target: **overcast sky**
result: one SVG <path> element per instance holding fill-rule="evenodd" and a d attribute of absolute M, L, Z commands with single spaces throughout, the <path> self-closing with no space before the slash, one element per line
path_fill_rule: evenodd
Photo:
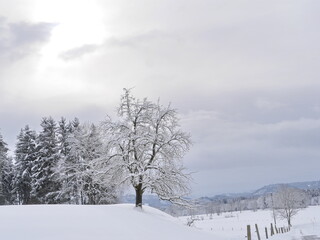
<path fill-rule="evenodd" d="M 191 134 L 194 143 L 184 160 L 187 168 L 194 173 L 193 194 L 197 196 L 209 196 L 220 193 L 250 191 L 270 183 L 319 180 L 320 152 L 320 1 L 316 0 L 174 0 L 10 0 L 0 0 L 0 131 L 12 151 L 20 129 L 28 124 L 37 131 L 42 117 L 51 115 L 58 120 L 62 116 L 98 123 L 108 114 L 113 115 L 118 105 L 123 88 L 134 87 L 133 94 L 140 98 L 159 99 L 165 105 L 171 102 L 181 115 L 181 127 Z"/>

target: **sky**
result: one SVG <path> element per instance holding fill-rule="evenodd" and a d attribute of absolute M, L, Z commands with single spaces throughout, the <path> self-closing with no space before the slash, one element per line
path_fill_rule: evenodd
<path fill-rule="evenodd" d="M 70 120 L 77 116 L 83 122 L 99 123 L 108 115 L 114 115 L 124 88 L 133 88 L 133 94 L 138 98 L 147 98 L 153 101 L 159 100 L 164 105 L 170 104 L 179 111 L 181 128 L 192 135 L 193 146 L 184 158 L 185 167 L 193 173 L 192 192 L 193 196 L 210 196 L 222 193 L 251 191 L 268 184 L 319 180 L 320 156 L 320 30 L 320 0 L 227 0 L 155 0 L 151 1 L 143 0 L 0 0 L 0 132 L 13 152 L 18 131 L 27 124 L 37 131 L 42 117 L 51 116 L 58 120 L 63 116 Z"/>

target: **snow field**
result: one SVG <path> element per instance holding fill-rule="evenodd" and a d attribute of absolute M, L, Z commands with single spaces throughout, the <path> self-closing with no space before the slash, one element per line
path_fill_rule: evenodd
<path fill-rule="evenodd" d="M 246 240 L 246 226 L 251 224 L 251 234 L 253 240 L 257 240 L 257 235 L 255 231 L 255 224 L 258 224 L 261 240 L 266 239 L 265 230 L 267 226 L 268 230 L 269 239 L 275 240 L 280 239 L 284 240 L 300 239 L 304 236 L 313 235 L 320 236 L 320 206 L 313 206 L 302 210 L 295 216 L 293 217 L 292 221 L 293 227 L 290 232 L 284 234 L 280 234 L 270 237 L 270 224 L 274 222 L 273 218 L 272 211 L 268 210 L 259 210 L 255 212 L 251 211 L 247 211 L 228 213 L 222 213 L 219 217 L 217 214 L 209 215 L 201 215 L 193 216 L 200 220 L 194 221 L 194 227 L 211 233 L 218 237 L 217 239 L 240 240 Z M 287 226 L 285 220 L 276 219 L 278 227 Z M 181 217 L 182 221 L 187 222 L 189 217 Z"/>
<path fill-rule="evenodd" d="M 121 204 L 117 205 L 94 206 L 92 205 L 40 205 L 18 206 L 0 206 L 0 224 L 1 240 L 62 240 L 66 239 L 83 240 L 104 240 L 108 239 L 117 240 L 133 240 L 137 239 L 158 240 L 175 240 L 179 239 L 188 240 L 207 240 L 211 239 L 222 240 L 246 240 L 246 227 L 249 223 L 252 228 L 252 239 L 256 240 L 257 238 L 254 228 L 254 224 L 258 224 L 262 240 L 266 239 L 264 231 L 264 227 L 270 228 L 270 223 L 273 222 L 272 212 L 268 210 L 261 210 L 256 212 L 248 211 L 229 213 L 224 213 L 219 216 L 215 215 L 217 214 L 196 216 L 200 219 L 194 222 L 194 227 L 188 227 L 182 223 L 186 222 L 188 217 L 175 218 L 151 207 L 144 206 L 142 210 L 136 208 L 130 204 Z M 294 226 L 289 233 L 275 235 L 270 238 L 272 240 L 298 240 L 305 236 L 315 235 L 320 237 L 320 206 L 306 208 L 302 210 L 294 217 L 292 222 Z M 285 226 L 285 221 L 277 219 L 278 226 Z"/>
<path fill-rule="evenodd" d="M 115 205 L 95 206 L 91 205 L 40 205 L 18 206 L 0 206 L 0 224 L 1 240 L 65 240 L 69 239 L 76 240 L 105 240 L 109 239 L 116 240 L 133 240 L 137 239 L 156 240 L 175 240 L 179 239 L 188 240 L 207 240 L 212 239 L 212 235 L 194 228 L 187 227 L 178 219 L 164 213 L 159 210 L 146 206 L 141 210 L 136 208 L 130 204 L 121 204 Z"/>

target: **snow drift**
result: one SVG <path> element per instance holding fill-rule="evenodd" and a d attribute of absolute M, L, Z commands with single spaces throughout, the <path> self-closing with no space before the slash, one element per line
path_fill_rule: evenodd
<path fill-rule="evenodd" d="M 2 240 L 62 240 L 66 239 L 83 240 L 104 240 L 108 239 L 117 240 L 136 240 L 134 239 L 159 240 L 181 239 L 188 240 L 207 240 L 212 239 L 213 235 L 184 225 L 179 220 L 156 209 L 146 206 L 139 210 L 130 204 L 121 204 L 119 205 L 94 206 L 82 205 L 47 205 L 15 206 L 0 206 L 0 235 Z"/>

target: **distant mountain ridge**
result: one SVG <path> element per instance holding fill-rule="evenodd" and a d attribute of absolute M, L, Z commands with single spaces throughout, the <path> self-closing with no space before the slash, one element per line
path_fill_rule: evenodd
<path fill-rule="evenodd" d="M 300 189 L 304 190 L 319 189 L 320 187 L 320 181 L 308 181 L 304 182 L 298 182 L 290 183 L 274 184 L 268 185 L 261 188 L 253 192 L 252 193 L 253 196 L 259 196 L 276 192 L 278 188 L 282 185 L 287 185 L 291 187 Z"/>
<path fill-rule="evenodd" d="M 201 197 L 196 200 L 198 202 L 204 203 L 205 202 L 215 201 L 227 199 L 231 199 L 245 197 L 243 198 L 257 197 L 276 192 L 279 187 L 283 185 L 286 185 L 291 187 L 300 189 L 305 190 L 320 189 L 320 180 L 318 181 L 308 181 L 302 182 L 284 183 L 272 184 L 264 186 L 263 187 L 258 189 L 251 192 L 237 193 L 232 193 L 222 194 L 216 195 L 212 197 Z"/>

